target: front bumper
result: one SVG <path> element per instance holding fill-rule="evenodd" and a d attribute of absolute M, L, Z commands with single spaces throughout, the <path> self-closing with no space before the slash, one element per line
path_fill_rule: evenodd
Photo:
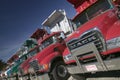
<path fill-rule="evenodd" d="M 102 59 L 100 54 L 94 44 L 95 43 L 92 43 L 85 45 L 71 52 L 75 54 L 72 54 L 72 55 L 76 61 L 76 65 L 71 65 L 70 63 L 67 67 L 69 73 L 72 74 L 77 74 L 80 73 L 78 74 L 87 73 L 91 73 L 105 71 L 120 70 L 120 64 L 117 63 L 120 61 L 120 57 L 108 60 L 104 60 Z M 94 53 L 96 60 L 95 62 L 85 63 L 83 65 L 79 59 L 79 56 L 84 54 L 87 53 L 90 52 L 92 52 L 93 55 Z"/>
<path fill-rule="evenodd" d="M 80 69 L 79 66 L 67 66 L 68 72 L 71 74 L 76 74 L 80 73 Z"/>

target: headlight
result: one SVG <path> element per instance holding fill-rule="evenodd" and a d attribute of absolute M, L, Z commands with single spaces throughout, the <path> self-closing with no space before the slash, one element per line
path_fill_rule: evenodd
<path fill-rule="evenodd" d="M 111 49 L 115 48 L 120 47 L 120 37 L 118 37 L 107 41 L 106 44 L 107 42 L 107 49 Z"/>
<path fill-rule="evenodd" d="M 49 69 L 49 64 L 42 64 L 44 65 L 40 65 L 40 71 L 47 70 Z"/>
<path fill-rule="evenodd" d="M 62 58 L 65 60 L 63 61 L 67 62 L 71 60 L 73 60 L 72 54 L 70 53 Z"/>

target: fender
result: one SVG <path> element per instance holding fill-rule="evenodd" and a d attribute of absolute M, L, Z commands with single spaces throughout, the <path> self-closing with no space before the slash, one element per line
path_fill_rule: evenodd
<path fill-rule="evenodd" d="M 120 35 L 120 20 L 119 20 L 115 22 L 109 29 L 106 36 L 106 40 L 108 40 L 112 39 L 116 37 L 119 37 Z"/>
<path fill-rule="evenodd" d="M 66 47 L 63 52 L 62 56 L 66 56 L 66 55 L 70 54 L 70 52 L 68 48 Z"/>
<path fill-rule="evenodd" d="M 69 64 L 74 63 L 76 62 L 74 58 L 73 58 L 71 53 L 69 49 L 66 47 L 62 55 L 63 57 L 63 61 L 64 59 L 65 64 Z M 69 58 L 67 57 L 69 54 Z M 71 55 L 71 56 L 70 57 L 70 55 Z"/>
<path fill-rule="evenodd" d="M 50 71 L 52 62 L 54 62 L 54 60 L 61 56 L 61 57 L 63 56 L 59 53 L 61 52 L 54 52 L 50 54 L 43 59 L 40 63 L 41 65 L 48 64 L 49 64 L 48 70 L 46 71 Z"/>
<path fill-rule="evenodd" d="M 50 65 L 49 71 L 51 71 L 52 70 L 54 65 L 52 64 L 54 64 L 58 61 L 63 61 L 64 62 L 62 55 L 57 55 L 59 56 L 56 56 L 51 60 Z"/>

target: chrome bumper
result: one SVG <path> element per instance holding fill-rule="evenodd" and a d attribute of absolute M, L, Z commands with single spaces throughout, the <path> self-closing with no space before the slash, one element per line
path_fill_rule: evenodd
<path fill-rule="evenodd" d="M 120 70 L 120 66 L 119 61 L 120 63 L 120 58 L 118 58 L 107 60 L 104 61 L 101 57 L 100 54 L 97 49 L 93 43 L 92 43 L 85 45 L 72 51 L 73 54 L 72 55 L 76 61 L 76 65 L 77 63 L 76 67 L 74 64 L 74 66 L 70 65 L 71 66 L 67 67 L 69 73 L 74 74 L 80 73 L 78 74 L 83 73 L 87 73 L 92 72 L 90 73 L 94 72 L 92 73 L 96 72 L 105 71 Z M 78 56 L 89 52 L 93 52 L 91 53 L 94 54 L 97 60 L 97 62 L 89 63 L 85 64 L 81 64 L 79 60 L 79 57 Z"/>

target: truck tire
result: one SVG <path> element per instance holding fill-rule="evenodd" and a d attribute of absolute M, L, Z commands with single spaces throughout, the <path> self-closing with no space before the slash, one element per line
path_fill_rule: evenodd
<path fill-rule="evenodd" d="M 67 68 L 66 68 L 64 63 L 61 61 L 60 61 L 55 64 L 51 74 L 52 74 L 53 79 L 51 80 L 67 80 L 69 78 L 70 74 L 68 72 Z"/>

